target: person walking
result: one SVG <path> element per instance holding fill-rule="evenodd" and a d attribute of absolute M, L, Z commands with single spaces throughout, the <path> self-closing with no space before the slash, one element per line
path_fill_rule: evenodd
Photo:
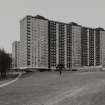
<path fill-rule="evenodd" d="M 62 68 L 59 68 L 60 77 L 62 74 Z"/>

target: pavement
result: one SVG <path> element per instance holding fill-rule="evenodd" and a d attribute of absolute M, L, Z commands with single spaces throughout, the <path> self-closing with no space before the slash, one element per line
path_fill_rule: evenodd
<path fill-rule="evenodd" d="M 17 73 L 19 74 L 15 79 L 11 80 L 6 80 L 2 82 L 1 81 L 0 88 L 1 88 L 5 86 L 9 85 L 15 82 L 19 79 L 22 74 L 21 72 Z"/>
<path fill-rule="evenodd" d="M 75 73 L 69 72 L 63 72 L 62 76 L 60 76 L 58 72 L 34 72 L 36 73 L 25 74 L 21 76 L 18 80 L 8 85 L 1 88 L 0 89 L 0 105 L 105 105 L 105 72 L 73 72 Z"/>

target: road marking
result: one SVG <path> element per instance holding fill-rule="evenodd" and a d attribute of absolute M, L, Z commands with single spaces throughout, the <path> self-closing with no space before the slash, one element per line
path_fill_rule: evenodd
<path fill-rule="evenodd" d="M 13 80 L 0 85 L 0 88 L 6 86 L 15 82 L 19 79 L 22 74 L 23 73 L 19 73 L 19 75 Z"/>

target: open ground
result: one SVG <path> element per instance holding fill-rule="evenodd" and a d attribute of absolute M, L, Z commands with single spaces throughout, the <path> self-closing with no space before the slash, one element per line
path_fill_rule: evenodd
<path fill-rule="evenodd" d="M 0 105 L 105 105 L 105 72 L 70 72 L 64 71 L 61 77 L 59 74 L 59 72 L 34 72 L 26 74 L 25 74 L 19 78 L 16 82 L 7 86 L 3 87 L 0 88 Z"/>

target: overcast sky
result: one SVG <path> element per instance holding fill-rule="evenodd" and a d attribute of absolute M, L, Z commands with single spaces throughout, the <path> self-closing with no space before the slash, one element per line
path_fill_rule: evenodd
<path fill-rule="evenodd" d="M 38 14 L 46 17 L 47 18 L 59 21 L 66 22 L 76 22 L 84 26 L 92 27 L 95 28 L 100 26 L 101 27 L 105 28 L 105 0 L 0 0 L 0 48 L 4 48 L 6 51 L 11 52 L 12 50 L 12 42 L 20 39 L 20 26 L 19 22 L 24 16 L 29 15 L 33 15 L 33 16 Z"/>

